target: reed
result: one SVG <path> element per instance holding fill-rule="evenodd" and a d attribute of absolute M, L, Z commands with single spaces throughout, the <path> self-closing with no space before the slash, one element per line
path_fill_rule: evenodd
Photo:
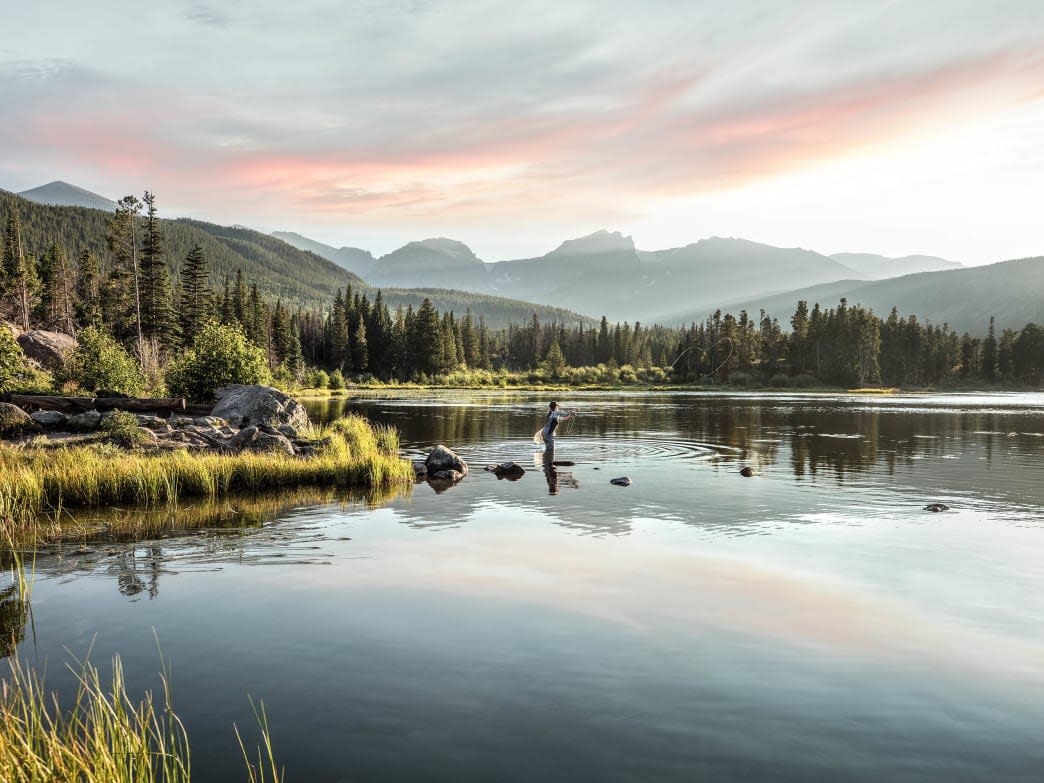
<path fill-rule="evenodd" d="M 77 689 L 71 708 L 63 709 L 56 695 L 48 692 L 37 672 L 26 669 L 18 657 L 12 657 L 0 691 L 0 780 L 10 783 L 83 783 L 94 781 L 109 783 L 187 783 L 191 778 L 189 738 L 184 725 L 173 710 L 169 680 L 165 668 L 161 676 L 162 694 L 158 697 L 148 690 L 139 701 L 129 694 L 122 664 L 118 656 L 113 659 L 111 680 L 103 680 L 100 670 L 86 661 L 70 667 L 76 677 Z M 238 727 L 233 727 L 246 763 L 248 781 L 281 781 L 284 775 L 275 760 L 267 718 L 262 704 L 260 711 L 255 708 L 264 755 L 259 747 L 256 766 L 247 756 Z"/>
<path fill-rule="evenodd" d="M 190 779 L 188 738 L 183 725 L 173 712 L 167 680 L 164 675 L 162 700 L 158 705 L 150 691 L 138 702 L 129 696 L 120 658 L 113 659 L 111 682 L 105 682 L 97 668 L 85 662 L 76 670 L 77 692 L 71 709 L 63 710 L 56 696 L 49 693 L 35 671 L 27 670 L 18 658 L 12 658 L 0 692 L 0 779 L 14 783 L 89 781 L 181 783 Z"/>
<path fill-rule="evenodd" d="M 66 509 L 103 506 L 130 505 L 138 507 L 170 506 L 185 498 L 220 498 L 232 493 L 251 493 L 307 487 L 339 489 L 409 486 L 413 476 L 411 465 L 398 456 L 398 437 L 394 429 L 372 425 L 362 417 L 352 415 L 316 431 L 326 442 L 313 457 L 303 458 L 274 453 L 223 454 L 181 451 L 170 452 L 128 451 L 110 445 L 96 444 L 47 449 L 34 446 L 0 445 L 0 541 L 46 540 L 54 537 Z"/>

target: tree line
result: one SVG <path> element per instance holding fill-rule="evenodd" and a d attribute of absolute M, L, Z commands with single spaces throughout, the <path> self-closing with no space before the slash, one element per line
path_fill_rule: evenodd
<path fill-rule="evenodd" d="M 0 314 L 25 330 L 44 328 L 74 334 L 86 329 L 103 333 L 134 356 L 153 389 L 162 386 L 165 372 L 178 356 L 195 347 L 209 324 L 221 324 L 239 333 L 261 356 L 276 379 L 286 385 L 339 383 L 346 377 L 370 377 L 386 381 L 433 380 L 464 371 L 537 373 L 543 379 L 619 381 L 655 378 L 679 382 L 747 385 L 922 386 L 959 382 L 1006 383 L 1039 386 L 1044 365 L 1044 329 L 1034 324 L 998 334 L 992 318 L 984 337 L 970 336 L 893 311 L 885 318 L 843 299 L 832 309 L 799 301 L 786 331 L 775 318 L 716 312 L 704 321 L 683 327 L 609 322 L 604 316 L 596 327 L 581 323 L 542 322 L 537 316 L 504 329 L 489 329 L 482 317 L 437 310 L 428 299 L 391 310 L 378 290 L 371 301 L 367 290 L 339 289 L 326 307 L 309 307 L 266 298 L 241 270 L 214 275 L 203 247 L 197 243 L 177 264 L 170 264 L 154 195 L 146 191 L 141 199 L 127 195 L 104 222 L 103 235 L 69 253 L 57 235 L 43 249 L 25 246 L 17 206 L 6 214 L 0 282 Z M 596 370 L 579 376 L 576 368 Z"/>

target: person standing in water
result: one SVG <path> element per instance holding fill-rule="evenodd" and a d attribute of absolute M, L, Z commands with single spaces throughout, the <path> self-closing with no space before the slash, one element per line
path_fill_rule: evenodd
<path fill-rule="evenodd" d="M 542 437 L 546 450 L 553 454 L 555 445 L 555 436 L 557 428 L 560 422 L 570 420 L 575 418 L 575 412 L 565 412 L 558 409 L 558 403 L 553 401 L 549 403 L 549 409 L 544 426 L 542 430 Z"/>

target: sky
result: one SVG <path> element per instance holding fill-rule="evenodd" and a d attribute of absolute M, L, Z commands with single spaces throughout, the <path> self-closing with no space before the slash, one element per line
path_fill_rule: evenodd
<path fill-rule="evenodd" d="M 761 2 L 754 0 L 587 2 L 372 0 L 329 2 L 258 0 L 74 3 L 37 0 L 4 10 L 5 31 L 0 42 L 0 187 L 18 192 L 59 178 L 109 197 L 155 192 L 160 213 L 304 234 L 329 244 L 361 247 L 380 255 L 413 240 L 440 235 L 460 239 L 487 261 L 543 255 L 565 240 L 603 229 L 622 231 L 646 251 L 681 246 L 708 236 L 730 236 L 823 252 L 926 253 L 974 265 L 1044 253 L 1044 223 L 1040 208 L 1044 166 L 1044 3 L 1039 0 Z"/>

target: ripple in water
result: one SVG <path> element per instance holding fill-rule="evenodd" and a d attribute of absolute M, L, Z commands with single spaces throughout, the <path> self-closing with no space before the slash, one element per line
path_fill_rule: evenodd
<path fill-rule="evenodd" d="M 733 457 L 740 449 L 719 444 L 700 443 L 686 440 L 643 437 L 608 436 L 596 438 L 572 437 L 559 439 L 555 457 L 580 463 L 599 463 L 641 459 L 643 461 L 711 461 Z M 473 444 L 457 453 L 473 467 L 513 460 L 519 462 L 531 459 L 534 452 L 541 453 L 544 447 L 531 441 L 515 439 Z M 422 459 L 429 453 L 425 447 L 412 447 L 407 449 L 407 456 L 414 459 Z"/>

